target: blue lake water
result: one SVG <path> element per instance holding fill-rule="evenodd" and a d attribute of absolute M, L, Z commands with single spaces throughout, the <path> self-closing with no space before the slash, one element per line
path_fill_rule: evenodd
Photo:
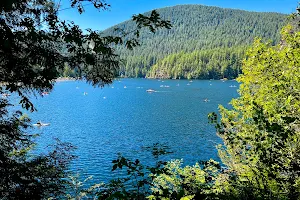
<path fill-rule="evenodd" d="M 228 102 L 233 98 L 238 96 L 237 89 L 229 85 L 239 85 L 234 81 L 209 81 L 195 80 L 191 83 L 187 80 L 167 80 L 163 81 L 143 79 L 121 79 L 120 81 L 116 80 L 113 84 L 102 88 L 95 88 L 83 82 L 74 81 L 66 82 L 59 82 L 55 85 L 54 89 L 49 95 L 33 100 L 39 112 L 29 114 L 33 122 L 39 120 L 52 125 L 33 131 L 42 135 L 37 139 L 38 144 L 37 151 L 43 151 L 46 146 L 54 143 L 53 138 L 58 138 L 63 141 L 71 143 L 77 147 L 76 154 L 78 158 L 72 165 L 72 170 L 81 169 L 83 174 L 93 175 L 96 182 L 105 181 L 115 176 L 111 171 L 111 161 L 117 157 L 117 153 L 121 153 L 127 157 L 140 159 L 144 163 L 148 164 L 153 161 L 150 157 L 150 153 L 142 150 L 142 146 L 150 146 L 157 142 L 168 145 L 174 153 L 166 156 L 166 160 L 183 158 L 184 164 L 193 164 L 200 160 L 207 160 L 211 158 L 219 160 L 215 146 L 221 142 L 213 126 L 208 123 L 207 115 L 211 112 L 217 112 L 219 103 L 229 108 Z M 145 91 L 150 88 L 158 92 L 148 93 Z M 208 102 L 202 101 L 207 98 Z M 165 85 L 170 87 L 159 87 Z M 83 95 L 84 91 L 88 95 Z"/>

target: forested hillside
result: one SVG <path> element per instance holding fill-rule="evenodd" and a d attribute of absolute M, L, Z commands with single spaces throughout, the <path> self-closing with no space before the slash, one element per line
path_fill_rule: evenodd
<path fill-rule="evenodd" d="M 172 54 L 159 61 L 153 66 L 147 74 L 148 77 L 165 78 L 175 78 L 202 79 L 223 78 L 227 78 L 231 79 L 236 78 L 240 71 L 241 62 L 244 57 L 245 49 L 247 48 L 240 46 L 236 47 L 228 48 L 216 48 L 208 50 L 199 50 L 189 53 L 179 52 L 181 53 Z"/>
<path fill-rule="evenodd" d="M 177 6 L 164 8 L 157 10 L 163 19 L 170 20 L 173 26 L 170 30 L 160 30 L 154 35 L 147 30 L 142 31 L 140 36 L 141 42 L 140 46 L 131 51 L 121 46 L 117 47 L 117 52 L 125 60 L 119 74 L 131 77 L 141 77 L 188 78 L 219 78 L 225 76 L 234 77 L 238 74 L 239 64 L 243 53 L 249 44 L 253 42 L 255 37 L 260 37 L 266 40 L 271 40 L 275 43 L 279 42 L 279 33 L 281 29 L 286 21 L 286 15 L 275 13 L 268 13 L 250 12 L 238 10 L 198 5 L 181 5 Z M 121 33 L 114 29 L 120 28 L 127 32 L 134 29 L 135 24 L 131 21 L 127 21 L 104 31 L 104 34 L 111 35 L 117 35 Z"/>

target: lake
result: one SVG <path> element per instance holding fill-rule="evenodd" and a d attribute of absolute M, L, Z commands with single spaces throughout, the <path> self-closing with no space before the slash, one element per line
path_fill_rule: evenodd
<path fill-rule="evenodd" d="M 200 160 L 207 160 L 211 158 L 219 160 L 215 146 L 221 142 L 217 135 L 214 126 L 208 123 L 207 115 L 211 112 L 217 112 L 219 103 L 229 108 L 228 102 L 233 98 L 238 96 L 237 87 L 229 87 L 233 85 L 239 86 L 236 81 L 227 81 L 223 82 L 219 80 L 210 81 L 196 80 L 192 82 L 185 80 L 166 80 L 162 81 L 145 79 L 120 79 L 102 89 L 93 87 L 83 82 L 78 81 L 58 82 L 55 86 L 53 92 L 46 96 L 32 100 L 39 111 L 29 115 L 34 123 L 40 120 L 51 125 L 33 131 L 42 134 L 37 140 L 37 151 L 43 152 L 47 145 L 54 143 L 53 138 L 58 138 L 63 141 L 71 143 L 77 147 L 76 154 L 78 158 L 72 165 L 72 171 L 81 169 L 81 173 L 94 176 L 94 182 L 106 181 L 117 175 L 111 172 L 111 161 L 117 157 L 118 152 L 130 158 L 138 158 L 144 163 L 148 164 L 154 160 L 150 158 L 150 153 L 143 151 L 142 147 L 160 143 L 168 145 L 174 153 L 164 157 L 164 159 L 183 159 L 184 163 L 191 165 Z M 150 88 L 157 92 L 150 93 L 145 91 Z M 205 103 L 204 99 L 209 99 Z"/>

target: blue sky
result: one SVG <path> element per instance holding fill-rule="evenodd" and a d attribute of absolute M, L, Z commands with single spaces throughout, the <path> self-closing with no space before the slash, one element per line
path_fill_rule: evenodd
<path fill-rule="evenodd" d="M 196 4 L 216 6 L 226 8 L 233 8 L 251 11 L 276 12 L 284 13 L 288 14 L 294 12 L 298 4 L 299 0 L 106 0 L 107 3 L 111 4 L 111 9 L 108 11 L 98 11 L 94 9 L 91 5 L 86 6 L 86 12 L 80 15 L 75 10 L 71 9 L 64 10 L 59 13 L 61 19 L 66 20 L 72 20 L 82 28 L 84 29 L 91 28 L 95 30 L 103 30 L 111 26 L 115 25 L 131 18 L 132 15 L 148 11 L 159 8 L 183 4 Z M 69 0 L 62 0 L 61 8 L 69 8 Z"/>

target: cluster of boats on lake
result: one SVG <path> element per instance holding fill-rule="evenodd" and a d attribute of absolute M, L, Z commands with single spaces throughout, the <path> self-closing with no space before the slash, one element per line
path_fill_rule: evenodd
<path fill-rule="evenodd" d="M 160 87 L 169 88 L 171 86 L 167 85 L 160 85 Z"/>

